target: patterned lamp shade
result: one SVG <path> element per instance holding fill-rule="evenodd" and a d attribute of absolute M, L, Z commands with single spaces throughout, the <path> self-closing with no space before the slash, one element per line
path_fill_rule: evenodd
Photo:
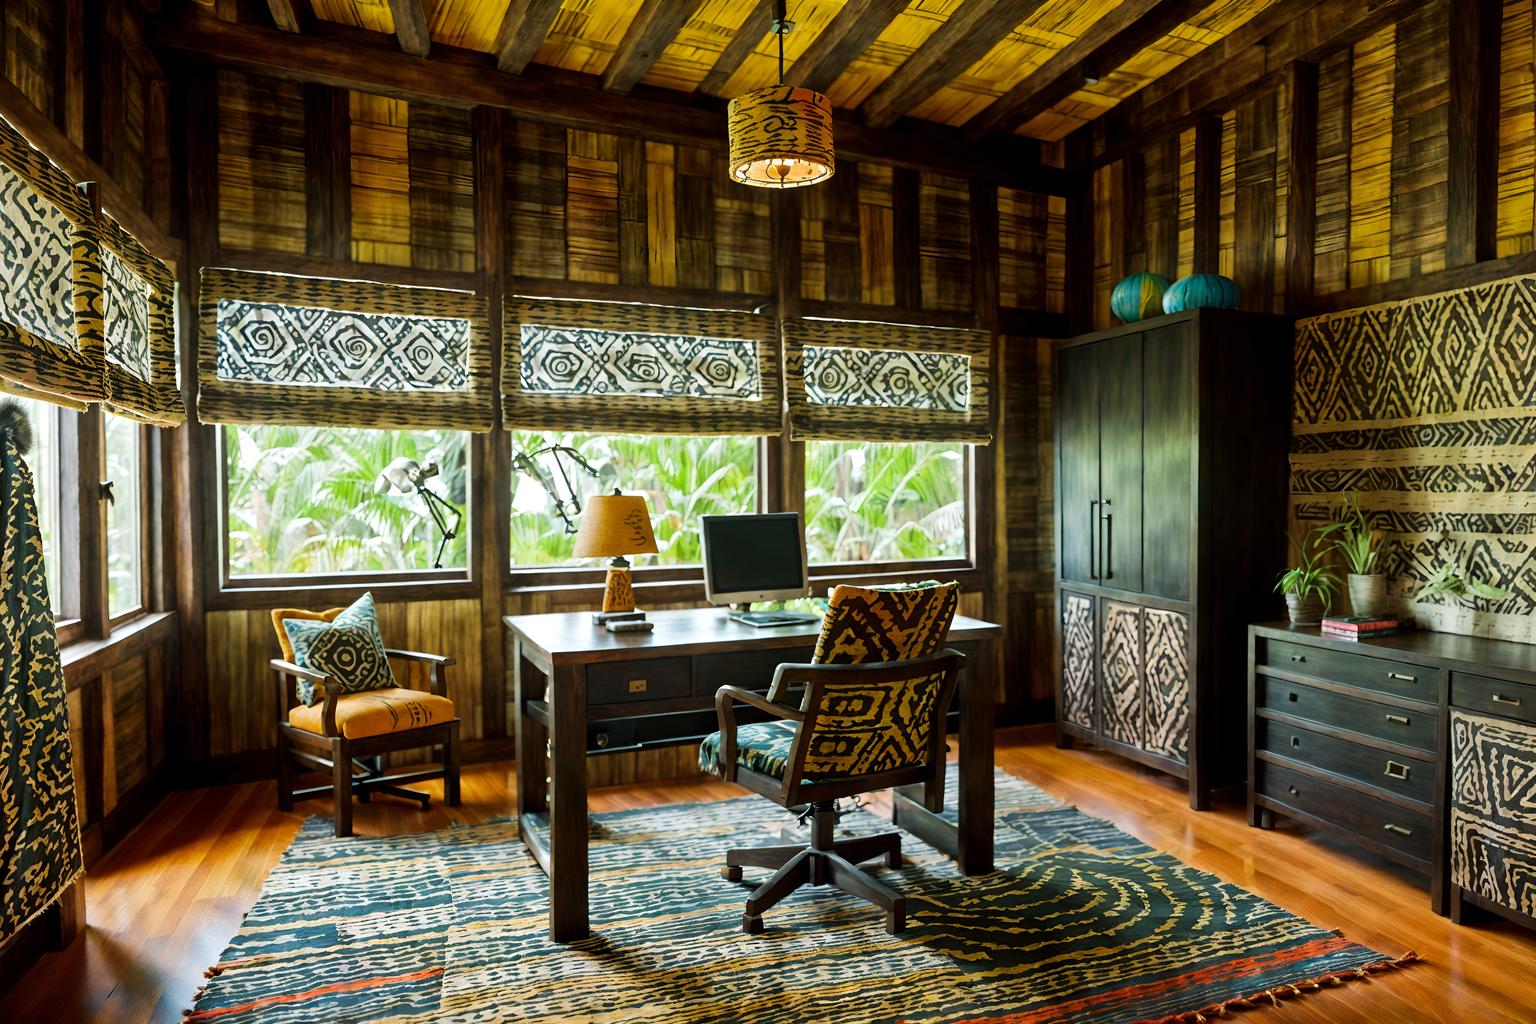
<path fill-rule="evenodd" d="M 1240 301 L 1240 292 L 1237 284 L 1225 276 L 1214 274 L 1195 274 L 1181 278 L 1169 288 L 1163 297 L 1163 311 L 1169 314 L 1199 308 L 1237 309 Z"/>
<path fill-rule="evenodd" d="M 1157 315 L 1162 311 L 1164 295 L 1170 285 L 1169 279 L 1159 274 L 1143 272 L 1128 275 L 1116 285 L 1111 294 L 1111 311 L 1123 322 L 1129 323 Z"/>
<path fill-rule="evenodd" d="M 830 178 L 835 170 L 832 105 L 826 96 L 812 90 L 778 84 L 750 92 L 732 99 L 728 107 L 729 163 L 732 179 L 747 185 L 772 188 L 791 188 L 814 184 Z"/>
<path fill-rule="evenodd" d="M 598 495 L 589 499 L 576 538 L 574 555 L 579 558 L 602 557 L 620 557 L 631 554 L 656 553 L 657 547 L 644 497 L 615 493 L 608 495 Z"/>

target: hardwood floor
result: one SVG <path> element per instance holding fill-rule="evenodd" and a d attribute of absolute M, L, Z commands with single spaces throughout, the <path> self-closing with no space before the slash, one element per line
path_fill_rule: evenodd
<path fill-rule="evenodd" d="M 1392 955 L 1414 949 L 1426 962 L 1363 982 L 1352 982 L 1251 1016 L 1288 1024 L 1356 1022 L 1536 1022 L 1536 934 L 1495 919 L 1458 927 L 1430 912 L 1427 893 L 1411 876 L 1345 844 L 1291 823 L 1269 833 L 1246 827 L 1239 800 L 1230 794 L 1206 814 L 1190 811 L 1182 784 L 1107 754 L 1054 748 L 1047 727 L 1007 730 L 999 735 L 998 765 L 1159 848 L 1244 887 L 1322 926 L 1340 928 L 1347 937 Z M 176 793 L 93 869 L 87 879 L 88 930 L 69 950 L 45 957 L 0 1003 L 0 1022 L 175 1022 L 237 926 L 304 816 L 327 809 L 317 800 L 287 814 L 276 811 L 272 782 Z M 478 821 L 509 814 L 513 790 L 510 762 L 470 767 L 463 776 L 463 807 L 419 812 L 410 804 L 385 798 L 354 808 L 358 834 L 383 834 Z M 704 780 L 593 791 L 593 811 L 727 797 L 745 792 L 732 785 Z"/>

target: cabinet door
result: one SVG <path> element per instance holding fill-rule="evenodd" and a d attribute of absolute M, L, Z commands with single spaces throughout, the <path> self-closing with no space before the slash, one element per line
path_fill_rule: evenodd
<path fill-rule="evenodd" d="M 1103 736 L 1137 747 L 1143 746 L 1144 724 L 1142 685 L 1141 608 L 1128 603 L 1106 600 L 1101 603 L 1101 632 L 1100 731 Z"/>
<path fill-rule="evenodd" d="M 1096 542 L 1098 515 L 1100 456 L 1098 382 L 1098 344 L 1062 349 L 1057 354 L 1057 482 L 1060 537 L 1059 567 L 1062 579 L 1080 582 L 1098 581 Z"/>
<path fill-rule="evenodd" d="M 1095 728 L 1095 644 L 1094 599 L 1085 595 L 1062 592 L 1061 651 L 1061 707 L 1058 713 L 1062 721 L 1088 729 Z"/>
<path fill-rule="evenodd" d="M 1144 670 L 1143 705 L 1143 748 L 1185 763 L 1188 759 L 1189 737 L 1189 621 L 1187 616 L 1177 611 L 1147 608 L 1142 615 L 1142 654 Z"/>
<path fill-rule="evenodd" d="M 1193 417 L 1194 359 L 1193 326 L 1187 323 L 1151 330 L 1142 337 L 1143 405 L 1142 569 L 1141 592 L 1179 600 L 1188 600 L 1191 592 L 1194 430 Z"/>
<path fill-rule="evenodd" d="M 1098 543 L 1103 546 L 1097 563 L 1103 585 L 1137 593 L 1142 590 L 1143 564 L 1142 520 L 1143 516 L 1143 336 L 1130 334 L 1096 345 L 1096 377 L 1099 389 L 1101 474 L 1100 501 L 1101 530 Z"/>

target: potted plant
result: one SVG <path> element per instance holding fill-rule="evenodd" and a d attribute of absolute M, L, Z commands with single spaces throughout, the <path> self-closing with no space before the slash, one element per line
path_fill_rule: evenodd
<path fill-rule="evenodd" d="M 1282 573 L 1274 589 L 1285 596 L 1292 626 L 1317 625 L 1331 606 L 1331 600 L 1339 585 L 1337 574 L 1322 561 L 1324 550 L 1321 543 L 1325 528 L 1317 527 L 1307 532 L 1302 543 L 1298 544 L 1294 537 L 1288 537 L 1297 554 L 1298 564 Z"/>
<path fill-rule="evenodd" d="M 1358 616 L 1377 617 L 1387 612 L 1387 588 L 1385 575 L 1377 572 L 1379 532 L 1372 527 L 1366 514 L 1361 508 L 1356 493 L 1345 494 L 1344 506 L 1337 521 L 1321 529 L 1320 537 L 1332 535 L 1332 547 L 1341 554 L 1348 570 L 1347 585 L 1353 613 Z"/>

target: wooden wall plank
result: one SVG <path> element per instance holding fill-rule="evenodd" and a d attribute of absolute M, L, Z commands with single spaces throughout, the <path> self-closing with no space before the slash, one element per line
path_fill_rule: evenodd
<path fill-rule="evenodd" d="M 678 285 L 688 288 L 711 289 L 715 287 L 715 254 L 714 195 L 719 171 L 718 155 L 708 150 L 679 145 L 676 150 L 676 244 Z"/>
<path fill-rule="evenodd" d="M 567 274 L 572 281 L 619 284 L 619 196 L 617 137 L 611 135 L 571 129 L 567 132 L 566 215 Z"/>
<path fill-rule="evenodd" d="M 617 139 L 618 188 L 619 282 L 628 285 L 642 285 L 647 283 L 649 274 L 648 197 L 647 191 L 648 171 L 646 144 L 642 139 L 625 136 Z"/>
<path fill-rule="evenodd" d="M 1353 288 L 1383 282 L 1391 275 L 1391 179 L 1393 140 L 1393 109 L 1396 25 L 1389 25 L 1354 46 L 1351 67 L 1351 114 L 1348 131 L 1350 158 L 1348 202 L 1349 224 L 1348 255 L 1348 286 Z"/>
<path fill-rule="evenodd" d="M 1391 210 L 1391 277 L 1409 278 L 1443 269 L 1446 264 L 1449 130 L 1449 0 L 1433 0 L 1398 23 L 1394 48 L 1392 154 L 1389 186 Z"/>
<path fill-rule="evenodd" d="M 104 699 L 110 699 L 112 706 L 114 777 L 117 794 L 125 793 L 149 779 L 148 724 L 148 676 L 145 658 L 140 657 L 121 663 L 104 676 L 109 693 L 104 693 Z"/>
<path fill-rule="evenodd" d="M 650 285 L 669 287 L 678 285 L 676 250 L 677 201 L 676 196 L 676 147 L 670 144 L 645 142 L 646 167 L 646 194 L 647 280 Z"/>
<path fill-rule="evenodd" d="M 1305 306 L 1313 291 L 1318 183 L 1319 131 L 1319 67 L 1311 62 L 1294 62 L 1287 68 L 1286 89 L 1290 117 L 1285 166 L 1289 184 L 1289 193 L 1285 208 L 1284 311 L 1292 315 Z"/>
<path fill-rule="evenodd" d="M 1447 115 L 1446 264 L 1456 266 L 1491 259 L 1497 255 L 1498 216 L 1500 60 L 1504 5 L 1498 0 L 1464 0 L 1450 7 L 1447 57 L 1449 84 Z"/>
<path fill-rule="evenodd" d="M 896 302 L 894 184 L 894 168 L 869 162 L 861 162 L 858 166 L 858 187 L 860 279 L 861 302 L 875 305 L 891 305 Z"/>
<path fill-rule="evenodd" d="M 999 287 L 1001 305 L 1040 311 L 1046 308 L 1046 250 L 1048 235 L 1048 196 L 1004 187 L 998 190 L 999 252 Z"/>
<path fill-rule="evenodd" d="M 470 112 L 419 103 L 410 106 L 407 129 L 411 266 L 422 269 L 463 272 L 475 270 L 473 139 Z"/>
<path fill-rule="evenodd" d="M 305 114 L 307 203 L 306 230 L 306 251 L 308 255 L 347 260 L 351 252 L 351 160 L 350 101 L 348 91 L 321 85 L 307 84 L 303 88 Z"/>
<path fill-rule="evenodd" d="M 969 191 L 965 179 L 921 171 L 919 178 L 919 192 L 921 237 L 920 258 L 923 308 L 965 312 L 970 311 L 972 299 L 970 256 L 970 230 Z"/>
<path fill-rule="evenodd" d="M 1266 93 L 1239 107 L 1235 119 L 1235 170 L 1233 279 L 1239 286 L 1243 309 L 1271 311 L 1275 290 L 1275 278 L 1276 173 L 1278 142 L 1277 107 L 1275 93 Z"/>
<path fill-rule="evenodd" d="M 307 195 L 302 94 L 298 85 L 224 69 L 217 73 L 218 101 L 217 126 L 218 152 L 218 243 L 224 247 L 301 255 L 307 246 Z"/>
<path fill-rule="evenodd" d="M 412 224 L 409 126 L 411 109 L 405 101 L 352 90 L 349 97 L 351 190 L 351 258 L 359 262 L 400 266 L 412 266 L 411 235 Z"/>
<path fill-rule="evenodd" d="M 1505 0 L 1503 7 L 1500 65 L 1497 170 L 1496 257 L 1508 257 L 1531 251 L 1536 241 L 1536 16 L 1536 3 L 1531 0 Z"/>
<path fill-rule="evenodd" d="M 506 118 L 506 180 L 507 236 L 510 242 L 508 270 L 514 276 L 562 279 L 566 278 L 566 128 L 518 118 Z"/>
<path fill-rule="evenodd" d="M 1192 184 L 1193 206 L 1193 273 L 1219 273 L 1221 230 L 1221 203 L 1224 124 L 1221 116 L 1208 116 L 1196 123 L 1194 133 L 1193 178 Z"/>
<path fill-rule="evenodd" d="M 1147 148 L 1143 156 L 1143 200 L 1144 218 L 1143 241 L 1145 269 L 1174 280 L 1178 277 L 1179 251 L 1178 217 L 1179 213 L 1179 138 L 1172 135 Z"/>

